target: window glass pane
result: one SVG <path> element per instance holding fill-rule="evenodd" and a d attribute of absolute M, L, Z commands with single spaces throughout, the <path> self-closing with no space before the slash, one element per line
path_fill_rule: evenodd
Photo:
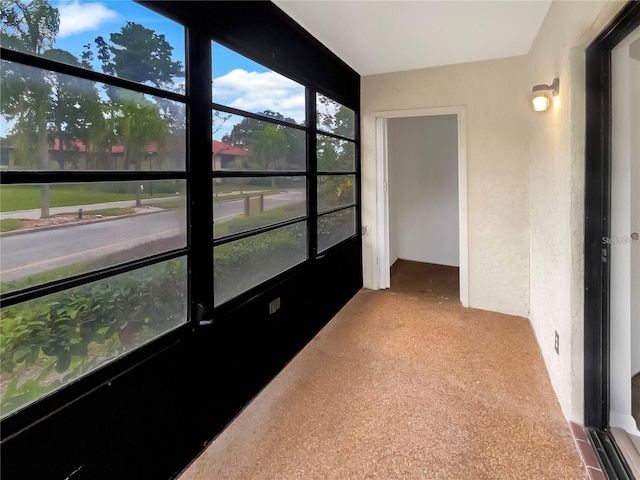
<path fill-rule="evenodd" d="M 216 306 L 221 304 L 232 298 L 302 262 L 307 259 L 307 238 L 306 221 L 295 224 L 222 245 L 214 247 L 214 300 Z"/>
<path fill-rule="evenodd" d="M 353 142 L 323 135 L 317 135 L 317 167 L 319 172 L 338 171 L 345 171 L 350 172 L 355 170 L 355 143 Z"/>
<path fill-rule="evenodd" d="M 237 116 L 214 110 L 213 115 L 213 139 L 212 143 L 213 157 L 213 170 L 250 171 L 303 171 L 306 167 L 305 131 L 300 130 L 246 117 Z"/>
<path fill-rule="evenodd" d="M 0 408 L 4 415 L 34 401 L 183 323 L 187 320 L 187 263 L 184 257 L 122 274 L 1 309 L 0 318 L 2 341 L 0 345 L 2 394 Z"/>
<path fill-rule="evenodd" d="M 212 42 L 212 63 L 213 75 L 212 88 L 213 102 L 222 105 L 262 115 L 295 124 L 305 125 L 305 90 L 304 86 L 249 59 L 215 42 Z"/>
<path fill-rule="evenodd" d="M 213 208 L 214 220 L 214 237 L 217 238 L 305 216 L 307 212 L 306 201 L 306 186 L 305 177 L 300 176 L 292 177 L 259 177 L 221 178 L 215 179 L 213 184 L 214 200 Z"/>
<path fill-rule="evenodd" d="M 185 180 L 164 180 L 159 181 L 77 184 L 33 185 L 3 185 L 0 189 L 0 229 L 4 232 L 0 238 L 0 290 L 5 293 L 36 285 L 186 246 Z"/>
<path fill-rule="evenodd" d="M 355 203 L 355 175 L 322 175 L 317 177 L 317 205 L 319 213 L 325 211 Z"/>
<path fill-rule="evenodd" d="M 318 238 L 318 251 L 321 252 L 334 245 L 356 234 L 356 212 L 355 208 L 350 208 L 319 216 L 317 220 Z"/>
<path fill-rule="evenodd" d="M 132 1 L 104 0 L 100 2 L 27 2 L 3 2 L 2 29 L 1 39 L 3 47 L 118 77 L 171 91 L 184 92 L 184 52 L 185 36 L 184 27 Z M 28 27 L 37 24 L 37 29 Z"/>
<path fill-rule="evenodd" d="M 2 94 L 0 100 L 0 164 L 3 169 L 12 170 L 180 170 L 185 170 L 185 105 L 181 103 L 19 64 L 3 61 L 0 65 L 2 69 Z"/>
<path fill-rule="evenodd" d="M 328 97 L 318 93 L 316 95 L 316 113 L 317 129 L 323 131 L 353 139 L 355 138 L 355 112 L 349 108 L 344 106 Z"/>

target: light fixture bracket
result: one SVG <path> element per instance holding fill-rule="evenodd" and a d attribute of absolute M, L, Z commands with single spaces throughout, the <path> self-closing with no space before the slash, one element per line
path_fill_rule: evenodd
<path fill-rule="evenodd" d="M 536 85 L 532 88 L 532 94 L 533 92 L 544 91 L 551 91 L 553 96 L 557 96 L 559 92 L 559 78 L 554 78 L 553 82 L 549 85 L 542 84 Z"/>

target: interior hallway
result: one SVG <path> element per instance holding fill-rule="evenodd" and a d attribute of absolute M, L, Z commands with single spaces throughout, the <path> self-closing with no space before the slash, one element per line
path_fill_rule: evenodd
<path fill-rule="evenodd" d="M 458 269 L 400 261 L 392 269 L 392 289 L 381 291 L 361 290 L 206 449 L 182 475 L 180 480 L 243 479 L 499 479 L 583 479 L 584 471 L 569 428 L 553 392 L 534 334 L 527 319 L 461 307 L 458 298 Z"/>

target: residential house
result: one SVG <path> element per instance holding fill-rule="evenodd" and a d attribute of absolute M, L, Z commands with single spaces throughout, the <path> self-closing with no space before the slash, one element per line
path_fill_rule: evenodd
<path fill-rule="evenodd" d="M 213 156 L 213 170 L 221 170 L 233 168 L 242 168 L 243 163 L 250 155 L 246 149 L 228 144 L 217 140 L 212 140 Z"/>

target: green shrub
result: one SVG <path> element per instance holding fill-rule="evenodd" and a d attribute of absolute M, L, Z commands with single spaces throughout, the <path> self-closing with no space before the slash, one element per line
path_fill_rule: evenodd
<path fill-rule="evenodd" d="M 286 227 L 215 247 L 214 252 L 214 298 L 217 305 L 249 289 L 300 262 L 306 258 L 306 222 Z"/>
<path fill-rule="evenodd" d="M 186 262 L 182 259 L 176 259 L 8 307 L 0 309 L 0 368 L 3 374 L 9 374 L 9 384 L 0 404 L 4 413 L 32 400 L 104 362 L 186 321 Z"/>

